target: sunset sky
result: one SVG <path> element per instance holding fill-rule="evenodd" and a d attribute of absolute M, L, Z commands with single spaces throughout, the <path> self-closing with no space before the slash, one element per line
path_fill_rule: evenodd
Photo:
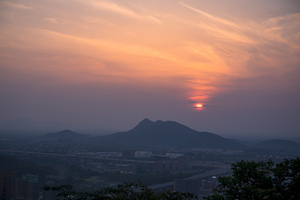
<path fill-rule="evenodd" d="M 241 137 L 260 136 L 279 138 L 300 138 L 300 0 L 209 0 L 105 0 L 0 0 L 0 120 L 20 118 L 28 118 L 38 121 L 54 121 L 113 130 L 129 130 L 143 119 L 176 121 L 199 131 L 210 131 L 225 137 L 237 136 Z"/>

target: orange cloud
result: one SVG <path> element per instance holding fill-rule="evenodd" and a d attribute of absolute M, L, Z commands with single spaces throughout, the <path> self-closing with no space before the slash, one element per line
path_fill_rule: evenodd
<path fill-rule="evenodd" d="M 163 23 L 158 19 L 152 16 L 148 15 L 145 16 L 134 11 L 130 9 L 120 5 L 111 1 L 101 1 L 89 0 L 85 0 L 80 2 L 88 5 L 94 8 L 111 12 L 128 17 L 139 20 L 147 20 L 147 21 L 159 24 Z"/>
<path fill-rule="evenodd" d="M 238 78 L 248 78 L 286 71 L 299 63 L 300 35 L 299 27 L 300 17 L 299 13 L 285 15 L 263 20 L 227 18 L 206 12 L 197 7 L 181 1 L 173 4 L 154 2 L 162 6 L 153 6 L 154 10 L 146 7 L 155 3 L 136 1 L 127 2 L 84 0 L 72 1 L 73 7 L 65 8 L 53 5 L 46 6 L 41 2 L 35 4 L 39 11 L 30 6 L 3 1 L 11 17 L 7 20 L 0 32 L 0 57 L 3 62 L 16 63 L 13 68 L 20 70 L 50 74 L 63 80 L 68 76 L 69 81 L 80 82 L 93 81 L 97 82 L 106 81 L 124 81 L 161 83 L 185 87 L 187 96 L 181 98 L 207 102 L 217 93 L 230 90 L 232 81 Z M 15 11 L 16 8 L 31 11 L 30 15 Z M 17 59 L 29 64 L 25 68 L 21 64 L 17 63 Z"/>

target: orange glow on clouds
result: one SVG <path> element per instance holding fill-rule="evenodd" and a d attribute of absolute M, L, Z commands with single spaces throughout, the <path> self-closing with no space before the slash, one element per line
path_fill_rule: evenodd
<path fill-rule="evenodd" d="M 43 5 L 43 1 L 16 1 L 12 4 L 9 0 L 0 2 L 1 13 L 0 48 L 1 70 L 13 66 L 15 71 L 27 73 L 28 79 L 34 74 L 41 74 L 54 77 L 62 83 L 73 84 L 78 84 L 90 81 L 99 83 L 120 81 L 133 83 L 138 86 L 141 82 L 154 83 L 153 88 L 160 84 L 186 87 L 186 96 L 178 97 L 195 102 L 202 102 L 207 103 L 215 94 L 229 90 L 231 86 L 231 81 L 237 78 L 246 78 L 260 76 L 275 70 L 279 75 L 281 71 L 288 69 L 282 67 L 279 58 L 285 57 L 283 53 L 290 49 L 290 53 L 297 55 L 300 48 L 299 27 L 300 13 L 272 18 L 266 18 L 263 22 L 256 20 L 254 16 L 247 19 L 241 19 L 237 16 L 225 17 L 220 16 L 218 12 L 201 10 L 202 6 L 196 1 L 121 1 L 109 1 L 81 0 L 69 2 L 72 6 L 60 6 L 59 2 Z M 289 56 L 285 62 L 298 63 L 298 58 Z M 259 71 L 252 70 L 249 63 L 253 66 L 259 66 Z M 196 108 L 203 109 L 203 104 L 195 104 Z M 277 44 L 285 44 L 276 48 L 272 47 Z M 287 18 L 290 23 L 283 23 Z M 287 63 L 282 66 L 290 66 Z"/>

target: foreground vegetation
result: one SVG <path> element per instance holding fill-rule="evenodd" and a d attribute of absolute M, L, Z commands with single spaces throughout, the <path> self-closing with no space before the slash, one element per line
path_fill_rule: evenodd
<path fill-rule="evenodd" d="M 218 180 L 220 184 L 214 191 L 213 195 L 205 199 L 210 200 L 264 200 L 262 199 L 271 200 L 300 200 L 300 158 L 296 159 L 286 160 L 276 165 L 270 159 L 267 163 L 262 161 L 258 162 L 251 161 L 251 162 L 242 161 L 232 165 L 233 175 L 221 177 Z"/>
<path fill-rule="evenodd" d="M 130 184 L 123 184 L 116 187 L 109 187 L 98 190 L 90 193 L 86 192 L 78 192 L 74 191 L 70 185 L 65 185 L 57 187 L 45 187 L 44 190 L 48 190 L 57 191 L 57 199 L 60 200 L 191 200 L 197 198 L 192 194 L 187 193 L 171 192 L 170 191 L 157 194 L 154 194 L 153 190 L 145 186 Z"/>

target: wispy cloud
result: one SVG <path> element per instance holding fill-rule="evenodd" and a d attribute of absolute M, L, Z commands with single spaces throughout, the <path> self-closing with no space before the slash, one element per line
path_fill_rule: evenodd
<path fill-rule="evenodd" d="M 60 20 L 59 20 L 56 18 L 43 18 L 44 21 L 49 22 L 55 24 L 61 24 L 62 25 L 67 23 L 65 22 L 64 22 Z"/>
<path fill-rule="evenodd" d="M 15 19 L 7 22 L 15 22 L 15 30 L 4 35 L 5 29 L 0 32 L 4 36 L 1 42 L 1 46 L 14 48 L 18 51 L 39 53 L 49 51 L 64 55 L 67 59 L 61 59 L 61 64 L 66 60 L 83 71 L 114 76 L 124 73 L 128 77 L 148 77 L 149 80 L 162 74 L 167 77 L 186 77 L 179 82 L 185 87 L 189 94 L 188 98 L 201 101 L 208 101 L 213 95 L 230 87 L 230 81 L 236 78 L 248 78 L 260 76 L 270 73 L 280 73 L 299 63 L 299 59 L 296 55 L 300 50 L 300 14 L 298 13 L 257 21 L 253 18 L 246 19 L 230 17 L 223 18 L 216 14 L 205 12 L 199 7 L 189 5 L 186 0 L 168 7 L 166 2 L 158 9 L 157 2 L 104 0 L 77 0 L 71 8 L 65 9 L 55 4 L 50 8 L 42 4 L 34 4 L 39 6 L 29 15 L 23 18 L 25 12 L 13 11 Z M 29 10 L 33 7 L 1 0 L 0 4 L 5 4 L 10 10 L 17 9 Z M 113 66 L 125 66 L 119 71 L 103 66 L 113 62 Z M 32 22 L 25 31 L 22 27 L 32 18 Z M 56 55 L 53 62 L 57 59 L 61 55 Z M 154 28 L 151 24 L 161 26 Z M 59 24 L 64 24 L 64 26 L 55 26 Z M 42 12 L 38 8 L 44 9 Z M 49 56 L 50 61 L 53 56 Z"/>
<path fill-rule="evenodd" d="M 138 19 L 139 19 L 142 17 L 139 15 L 135 12 L 127 8 L 121 6 L 113 2 L 101 1 L 86 1 L 86 3 L 95 8 L 105 10 L 119 14 L 133 18 Z"/>
<path fill-rule="evenodd" d="M 82 0 L 84 1 L 79 0 L 83 3 L 95 8 L 111 12 L 128 17 L 138 20 L 146 20 L 153 23 L 160 24 L 162 23 L 161 20 L 160 20 L 153 16 L 149 15 L 144 15 L 137 12 L 124 6 L 122 6 L 114 2 L 110 1 L 104 1 L 86 0 Z"/>
<path fill-rule="evenodd" d="M 144 17 L 145 19 L 151 22 L 161 25 L 162 23 L 162 21 L 157 18 L 154 17 L 150 15 L 148 15 Z"/>
<path fill-rule="evenodd" d="M 180 4 L 181 5 L 186 8 L 188 8 L 188 9 L 198 13 L 202 15 L 215 22 L 226 25 L 227 26 L 233 27 L 236 28 L 238 27 L 237 24 L 234 23 L 227 20 L 225 20 L 209 14 L 196 8 L 189 5 L 181 1 Z"/>
<path fill-rule="evenodd" d="M 269 76 L 279 76 L 283 73 L 289 74 L 289 71 L 295 71 L 296 63 L 300 61 L 296 54 L 300 54 L 300 13 L 289 14 L 259 21 L 252 19 L 245 20 L 232 18 L 228 19 L 219 17 L 215 15 L 207 13 L 195 7 L 193 7 L 181 1 L 180 5 L 198 14 L 198 17 L 188 21 L 180 20 L 194 31 L 199 30 L 197 37 L 191 38 L 189 44 L 186 49 L 205 57 L 205 55 L 213 61 L 212 63 L 207 63 L 206 67 L 211 69 L 206 73 L 214 72 L 214 66 L 217 66 L 215 75 L 218 79 L 209 81 L 208 85 L 213 86 L 210 88 L 205 86 L 201 81 L 202 79 L 207 80 L 208 79 L 198 75 L 205 70 L 200 70 L 195 77 L 191 76 L 187 84 L 191 90 L 190 99 L 201 101 L 206 101 L 220 91 L 225 91 L 229 88 L 245 87 L 243 85 L 232 87 L 232 81 L 236 79 L 248 79 Z M 206 45 L 212 49 L 204 49 L 198 48 Z M 223 80 L 227 84 L 219 85 Z M 196 38 L 208 38 L 205 40 Z M 210 73 L 210 77 L 214 76 Z"/>
<path fill-rule="evenodd" d="M 31 10 L 35 9 L 33 7 L 22 4 L 9 2 L 10 1 L 4 1 L 0 2 L 0 4 L 2 4 L 6 6 L 10 7 L 14 9 L 25 10 Z"/>

